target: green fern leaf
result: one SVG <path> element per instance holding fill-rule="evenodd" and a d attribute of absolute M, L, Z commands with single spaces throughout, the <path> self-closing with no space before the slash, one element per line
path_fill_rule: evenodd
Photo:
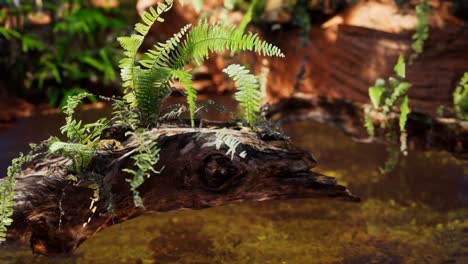
<path fill-rule="evenodd" d="M 193 87 L 192 80 L 192 75 L 189 73 L 185 71 L 181 70 L 173 70 L 172 73 L 173 76 L 180 81 L 180 82 L 184 87 L 186 91 L 187 97 L 187 102 L 189 106 L 189 110 L 191 122 L 191 126 L 194 127 L 194 114 L 196 105 L 197 93 L 196 89 Z"/>
<path fill-rule="evenodd" d="M 144 126 L 150 125 L 158 117 L 160 103 L 169 93 L 169 82 L 171 75 L 170 69 L 158 68 L 152 71 L 135 67 L 135 74 L 134 78 L 135 86 L 135 100 L 140 112 L 142 122 Z"/>
<path fill-rule="evenodd" d="M 279 48 L 262 40 L 255 34 L 249 33 L 245 34 L 236 29 L 234 26 L 228 27 L 218 24 L 210 25 L 205 22 L 201 22 L 188 33 L 182 45 L 178 46 L 174 56 L 171 57 L 170 66 L 174 69 L 182 69 L 189 60 L 192 60 L 194 63 L 199 65 L 203 60 L 207 58 L 210 52 L 215 52 L 220 53 L 229 50 L 235 51 L 238 50 L 246 51 L 244 50 L 254 51 L 257 53 L 268 56 L 284 57 L 284 55 Z"/>
<path fill-rule="evenodd" d="M 134 34 L 129 37 L 120 37 L 117 39 L 124 50 L 124 54 L 126 57 L 121 60 L 119 64 L 119 68 L 121 68 L 121 77 L 123 81 L 123 87 L 127 87 L 134 88 L 134 76 L 136 55 L 142 43 L 144 38 L 147 34 L 152 25 L 157 21 L 161 22 L 165 21 L 160 16 L 171 9 L 174 0 L 166 0 L 166 3 L 162 3 L 162 2 L 158 4 L 156 10 L 151 7 L 148 12 L 144 12 L 141 18 L 144 22 L 135 24 L 135 31 L 139 34 Z"/>
<path fill-rule="evenodd" d="M 408 114 L 410 113 L 410 109 L 408 105 L 408 97 L 406 94 L 403 99 L 400 105 L 400 112 L 399 123 L 400 131 L 405 131 L 405 127 L 406 125 Z"/>
<path fill-rule="evenodd" d="M 148 50 L 145 54 L 148 58 L 148 59 L 140 61 L 140 64 L 147 68 L 152 69 L 159 67 L 164 67 L 168 68 L 169 67 L 171 52 L 175 51 L 175 50 L 181 41 L 183 37 L 191 26 L 191 23 L 182 28 L 179 32 L 175 34 L 168 40 L 164 43 L 159 43 L 154 45 L 154 49 Z"/>
<path fill-rule="evenodd" d="M 255 76 L 249 73 L 247 69 L 240 65 L 234 64 L 229 66 L 223 70 L 227 75 L 235 81 L 235 83 L 239 90 L 235 95 L 235 99 L 239 102 L 244 112 L 244 117 L 247 122 L 252 126 L 253 126 L 258 118 L 258 114 L 257 114 L 260 109 L 261 105 L 260 106 L 261 98 L 259 88 L 259 82 Z"/>
<path fill-rule="evenodd" d="M 6 237 L 7 227 L 10 226 L 13 221 L 12 216 L 14 211 L 13 208 L 15 204 L 14 198 L 15 196 L 15 192 L 14 190 L 16 182 L 16 177 L 21 173 L 22 165 L 27 162 L 31 161 L 32 157 L 32 153 L 25 155 L 21 152 L 19 157 L 12 160 L 12 164 L 9 168 L 8 166 L 7 175 L 4 179 L 0 180 L 0 243 L 5 241 Z"/>
<path fill-rule="evenodd" d="M 231 135 L 227 134 L 225 129 L 224 128 L 215 133 L 216 138 L 215 145 L 217 150 L 219 150 L 223 144 L 227 146 L 228 150 L 227 149 L 226 155 L 230 155 L 232 161 L 234 158 L 234 156 L 237 152 L 237 148 L 241 143 L 238 139 Z M 241 152 L 237 154 L 242 158 L 246 158 L 247 153 L 244 151 Z"/>

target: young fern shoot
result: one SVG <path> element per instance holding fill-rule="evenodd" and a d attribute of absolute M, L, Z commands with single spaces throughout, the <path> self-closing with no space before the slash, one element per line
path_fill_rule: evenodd
<path fill-rule="evenodd" d="M 371 112 L 377 110 L 381 110 L 382 116 L 380 122 L 380 128 L 385 129 L 388 124 L 387 118 L 394 108 L 398 108 L 400 112 L 399 115 L 400 143 L 401 152 L 402 152 L 406 155 L 407 151 L 406 142 L 406 126 L 407 118 L 410 112 L 409 103 L 408 91 L 412 84 L 405 81 L 406 73 L 406 66 L 404 56 L 400 55 L 394 69 L 396 77 L 389 77 L 387 85 L 384 79 L 377 79 L 374 85 L 369 88 L 369 96 L 372 104 L 370 108 L 366 109 L 365 122 L 365 126 L 370 136 L 373 137 L 375 128 L 371 116 Z"/>
<path fill-rule="evenodd" d="M 229 66 L 223 70 L 229 77 L 233 79 L 238 89 L 238 90 L 235 94 L 235 99 L 239 102 L 242 109 L 244 113 L 244 118 L 250 126 L 254 126 L 256 122 L 259 117 L 258 113 L 261 107 L 261 96 L 259 88 L 260 86 L 258 79 L 254 75 L 250 74 L 249 70 L 242 66 L 237 64 L 234 64 Z"/>

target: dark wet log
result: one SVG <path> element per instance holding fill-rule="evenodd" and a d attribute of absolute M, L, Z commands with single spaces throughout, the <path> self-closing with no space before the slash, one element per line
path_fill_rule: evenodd
<path fill-rule="evenodd" d="M 145 208 L 138 208 L 134 206 L 132 194 L 126 181 L 132 175 L 122 172 L 122 168 L 135 168 L 131 156 L 137 144 L 132 137 L 122 143 L 125 149 L 112 151 L 100 151 L 90 164 L 90 171 L 110 189 L 113 214 L 109 214 L 107 203 L 109 199 L 102 197 L 97 204 L 97 209 L 94 214 L 89 210 L 93 190 L 88 187 L 93 182 L 85 179 L 75 183 L 69 180 L 69 174 L 66 168 L 70 161 L 62 157 L 36 157 L 17 179 L 16 192 L 16 204 L 13 224 L 9 229 L 8 238 L 29 241 L 33 251 L 40 254 L 52 255 L 70 252 L 95 233 L 113 224 L 125 221 L 140 215 L 185 209 L 200 209 L 234 203 L 294 198 L 334 198 L 352 201 L 360 200 L 351 195 L 345 187 L 338 185 L 335 179 L 315 173 L 309 170 L 317 164 L 310 154 L 300 150 L 283 140 L 267 141 L 259 139 L 256 133 L 226 128 L 226 133 L 238 139 L 241 143 L 237 148 L 238 153 L 245 151 L 247 155 L 245 159 L 236 154 L 232 160 L 230 155 L 226 155 L 227 148 L 223 145 L 218 151 L 215 146 L 216 133 L 219 129 L 219 123 L 207 123 L 211 128 L 193 128 L 167 125 L 149 132 L 153 140 L 157 140 L 161 151 L 156 170 L 164 167 L 161 173 L 151 176 L 139 189 Z M 119 137 L 120 130 L 111 130 L 106 136 Z"/>
<path fill-rule="evenodd" d="M 341 99 L 333 99 L 322 97 L 317 97 L 299 93 L 292 97 L 281 101 L 270 108 L 269 118 L 280 119 L 286 122 L 308 119 L 323 123 L 331 124 L 341 130 L 348 135 L 359 141 L 370 142 L 369 136 L 364 126 L 364 110 L 368 105 L 353 102 Z M 408 135 L 408 145 L 409 149 L 431 150 L 441 150 L 450 152 L 456 157 L 462 159 L 468 159 L 468 122 L 458 120 L 451 118 L 435 118 L 430 115 L 415 111 L 409 114 L 406 128 Z M 398 127 L 399 114 L 393 113 L 386 119 L 390 122 L 394 122 L 394 127 Z M 385 118 L 378 112 L 373 112 L 372 114 L 374 125 L 378 126 L 380 118 Z M 382 137 L 377 137 L 373 140 L 382 141 Z"/>

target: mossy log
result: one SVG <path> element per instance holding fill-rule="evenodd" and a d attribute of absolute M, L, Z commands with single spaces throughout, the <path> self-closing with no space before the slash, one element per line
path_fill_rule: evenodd
<path fill-rule="evenodd" d="M 17 179 L 13 223 L 8 232 L 8 239 L 19 239 L 25 242 L 29 241 L 34 253 L 49 255 L 69 253 L 92 235 L 109 226 L 141 215 L 186 209 L 200 209 L 234 203 L 294 198 L 334 198 L 352 201 L 359 201 L 345 187 L 338 185 L 335 179 L 312 172 L 316 162 L 309 153 L 299 150 L 287 140 L 262 139 L 255 133 L 233 128 L 222 130 L 227 134 L 241 141 L 235 152 L 246 152 L 246 157 L 226 155 L 227 147 L 215 148 L 216 133 L 223 126 L 208 123 L 209 127 L 193 128 L 177 125 L 165 125 L 149 132 L 153 140 L 157 140 L 160 151 L 160 159 L 156 166 L 161 172 L 150 177 L 138 189 L 144 204 L 144 209 L 135 207 L 131 190 L 127 181 L 132 176 L 121 170 L 125 168 L 136 168 L 131 157 L 138 143 L 131 137 L 126 140 L 121 129 L 112 129 L 105 132 L 104 137 L 122 140 L 122 149 L 99 151 L 89 166 L 86 180 L 72 181 L 67 168 L 71 162 L 64 157 L 37 155 Z M 93 189 L 89 186 L 97 181 L 101 183 L 101 195 L 94 212 L 90 208 Z"/>

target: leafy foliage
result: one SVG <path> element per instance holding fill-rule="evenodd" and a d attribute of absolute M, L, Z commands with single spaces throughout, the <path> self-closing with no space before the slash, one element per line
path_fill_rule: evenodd
<path fill-rule="evenodd" d="M 70 170 L 78 174 L 83 174 L 86 170 L 91 160 L 95 154 L 95 150 L 87 145 L 75 143 L 70 143 L 55 141 L 51 143 L 49 149 L 49 153 L 54 154 L 59 152 L 62 156 L 72 159 L 72 164 Z"/>
<path fill-rule="evenodd" d="M 62 111 L 67 115 L 65 125 L 61 127 L 61 132 L 67 137 L 68 141 L 66 142 L 62 142 L 56 138 L 49 139 L 49 153 L 53 154 L 58 153 L 72 160 L 72 164 L 70 170 L 80 175 L 84 174 L 90 162 L 95 155 L 100 136 L 103 130 L 107 127 L 108 123 L 104 118 L 90 124 L 82 125 L 82 121 L 78 121 L 73 117 L 76 108 L 82 101 L 84 99 L 91 95 L 87 93 L 83 93 L 78 95 L 70 97 Z"/>
<path fill-rule="evenodd" d="M 183 69 L 189 61 L 199 65 L 212 52 L 223 52 L 227 50 L 236 51 L 254 51 L 263 55 L 284 57 L 284 54 L 276 47 L 262 40 L 256 35 L 251 33 L 243 34 L 244 26 L 239 29 L 233 26 L 226 27 L 220 24 L 211 25 L 203 21 L 191 29 L 191 25 L 186 26 L 164 43 L 159 43 L 145 53 L 146 58 L 138 61 L 141 66 L 137 66 L 136 55 L 140 46 L 150 27 L 157 21 L 163 21 L 161 15 L 172 7 L 172 0 L 167 0 L 166 3 L 159 3 L 156 9 L 151 9 L 142 15 L 142 19 L 145 24 L 138 23 L 134 28 L 138 33 L 128 37 L 122 37 L 118 39 L 125 52 L 125 58 L 120 61 L 121 75 L 124 82 L 123 86 L 131 88 L 132 93 L 125 96 L 131 104 L 137 107 L 140 113 L 141 122 L 142 126 L 152 126 L 158 118 L 161 101 L 167 96 L 170 82 L 177 79 L 185 88 L 187 92 L 187 98 L 192 126 L 194 126 L 194 118 L 197 93 L 192 84 L 192 75 Z"/>
<path fill-rule="evenodd" d="M 14 199 L 15 194 L 14 190 L 16 181 L 15 177 L 19 175 L 22 169 L 22 165 L 32 159 L 32 153 L 25 155 L 21 152 L 19 157 L 12 160 L 12 163 L 7 172 L 7 177 L 3 179 L 0 183 L 0 243 L 5 241 L 7 228 L 13 222 L 12 217 L 13 213 Z"/>
<path fill-rule="evenodd" d="M 121 76 L 123 83 L 123 87 L 129 87 L 133 89 L 137 89 L 135 82 L 136 78 L 141 74 L 139 73 L 135 74 L 135 69 L 139 69 L 135 67 L 136 61 L 136 57 L 138 50 L 143 42 L 144 38 L 147 34 L 152 25 L 157 21 L 162 22 L 164 21 L 161 15 L 165 12 L 169 11 L 172 6 L 173 2 L 172 0 L 166 0 L 165 4 L 160 2 L 155 10 L 152 6 L 149 10 L 149 12 L 144 12 L 141 18 L 144 24 L 138 22 L 135 26 L 135 30 L 137 33 L 132 35 L 129 37 L 119 37 L 118 40 L 121 46 L 124 50 L 125 58 L 119 62 L 119 66 L 121 69 Z"/>
<path fill-rule="evenodd" d="M 116 80 L 114 68 L 117 64 L 116 57 L 117 51 L 113 41 L 113 35 L 123 29 L 124 21 L 117 10 L 97 8 L 89 1 L 64 0 L 66 1 L 49 1 L 42 6 L 42 1 L 18 1 L 14 4 L 7 2 L 7 8 L 3 10 L 6 19 L 0 20 L 0 41 L 4 38 L 8 41 L 8 45 L 2 42 L 0 65 L 2 69 L 11 73 L 8 78 L 17 93 L 24 94 L 30 93 L 32 89 L 38 89 L 47 95 L 50 104 L 54 106 L 65 104 L 66 99 L 70 96 L 86 90 L 83 85 L 99 81 L 105 85 Z M 32 12 L 51 20 L 39 30 L 28 17 Z M 19 18 L 13 29 L 8 28 L 6 22 L 13 17 Z M 53 36 L 43 32 L 54 32 Z"/>
<path fill-rule="evenodd" d="M 410 83 L 404 81 L 406 74 L 406 67 L 404 57 L 400 55 L 394 69 L 397 78 L 389 77 L 387 87 L 385 80 L 379 78 L 375 83 L 375 85 L 369 88 L 369 95 L 372 104 L 371 108 L 366 110 L 365 117 L 365 126 L 370 136 L 374 137 L 375 130 L 371 115 L 372 111 L 381 110 L 382 114 L 379 118 L 381 129 L 384 129 L 388 124 L 388 115 L 393 112 L 393 108 L 399 108 L 400 111 L 399 116 L 399 126 L 401 134 L 401 151 L 406 154 L 406 132 L 405 128 L 408 114 L 411 112 L 408 103 L 409 99 L 408 98 L 407 92 L 411 85 Z"/>
<path fill-rule="evenodd" d="M 154 167 L 159 160 L 159 149 L 157 145 L 157 141 L 151 138 L 151 137 L 147 132 L 143 132 L 139 130 L 138 132 L 129 132 L 135 139 L 139 146 L 135 150 L 137 154 L 132 156 L 132 158 L 135 162 L 137 170 L 126 168 L 128 169 L 123 169 L 123 171 L 133 175 L 133 179 L 127 180 L 130 184 L 133 195 L 135 206 L 139 207 L 143 207 L 144 205 L 142 200 L 137 189 L 140 186 L 144 183 L 145 179 L 150 177 L 152 173 L 160 173 Z"/>
<path fill-rule="evenodd" d="M 430 6 L 427 0 L 422 0 L 415 8 L 416 14 L 418 21 L 417 25 L 415 27 L 416 31 L 412 37 L 413 41 L 412 45 L 413 53 L 410 58 L 410 63 L 415 59 L 422 53 L 424 49 L 424 45 L 425 41 L 429 38 L 429 24 L 430 10 Z"/>
<path fill-rule="evenodd" d="M 468 72 L 465 72 L 465 73 L 461 79 L 458 86 L 456 88 L 453 93 L 453 101 L 455 113 L 457 117 L 458 118 L 462 120 L 468 120 Z"/>
<path fill-rule="evenodd" d="M 261 98 L 259 88 L 260 87 L 258 79 L 254 75 L 250 74 L 248 70 L 244 67 L 238 64 L 234 64 L 229 66 L 223 70 L 228 76 L 234 80 L 238 90 L 235 95 L 235 99 L 239 102 L 242 109 L 244 113 L 244 117 L 247 122 L 250 126 L 253 126 L 258 118 L 258 112 L 260 109 Z"/>
<path fill-rule="evenodd" d="M 236 153 L 242 158 L 246 158 L 246 152 L 244 151 L 240 152 L 242 153 L 237 153 L 237 147 L 239 146 L 241 142 L 238 139 L 231 135 L 227 134 L 225 129 L 224 128 L 216 132 L 216 142 L 215 140 L 216 149 L 219 150 L 224 143 L 228 148 L 226 155 L 231 155 L 231 160 L 234 159 L 234 156 Z"/>

